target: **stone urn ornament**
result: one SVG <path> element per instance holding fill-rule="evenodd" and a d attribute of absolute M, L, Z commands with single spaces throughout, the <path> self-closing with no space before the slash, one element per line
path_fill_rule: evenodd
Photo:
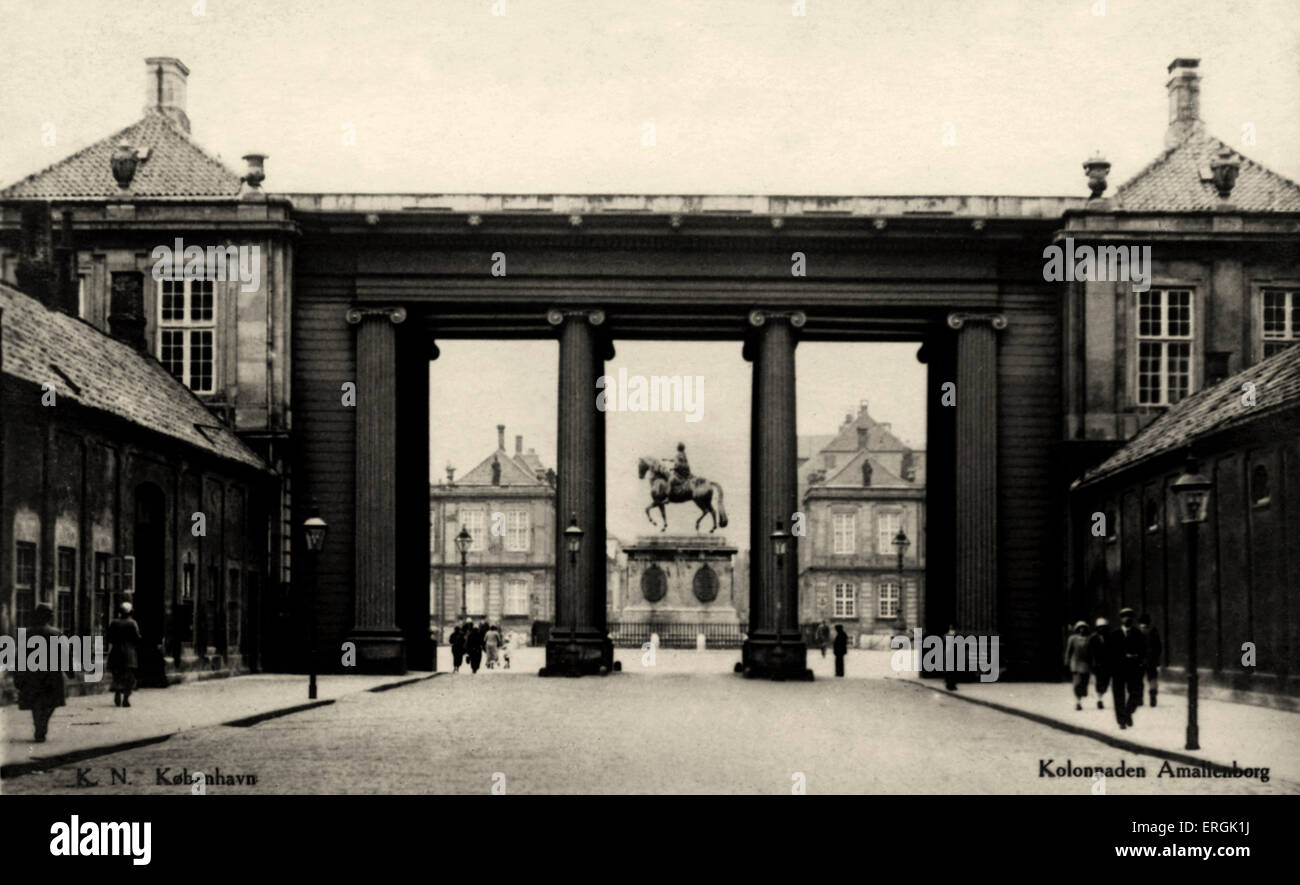
<path fill-rule="evenodd" d="M 1083 167 L 1087 176 L 1092 199 L 1099 199 L 1107 187 L 1107 178 L 1111 165 L 1101 154 L 1100 151 L 1095 151 L 1091 157 L 1083 163 Z"/>
<path fill-rule="evenodd" d="M 119 187 L 125 189 L 129 187 L 136 171 L 139 161 L 137 153 L 130 143 L 122 140 L 117 146 L 110 159 L 110 165 L 112 173 Z"/>
<path fill-rule="evenodd" d="M 1241 165 L 1240 160 L 1231 148 L 1225 146 L 1218 151 L 1211 165 L 1212 176 L 1214 185 L 1221 199 L 1228 199 L 1235 185 Z"/>

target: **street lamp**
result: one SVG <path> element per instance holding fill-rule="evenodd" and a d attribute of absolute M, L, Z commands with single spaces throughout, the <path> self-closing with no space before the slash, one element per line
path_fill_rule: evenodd
<path fill-rule="evenodd" d="M 1172 486 L 1180 506 L 1181 521 L 1184 526 L 1189 590 L 1188 603 L 1188 634 L 1187 665 L 1188 718 L 1185 748 L 1189 750 L 1199 749 L 1198 735 L 1198 689 L 1199 685 L 1197 651 L 1198 614 L 1197 607 L 1199 525 L 1207 520 L 1211 481 L 1198 472 L 1196 462 L 1189 456 L 1185 469 Z"/>
<path fill-rule="evenodd" d="M 778 518 L 774 531 L 769 536 L 776 556 L 777 572 L 777 583 L 775 596 L 777 641 L 775 655 L 779 658 L 784 655 L 782 644 L 782 604 L 784 592 L 783 569 L 783 563 L 787 545 L 788 536 L 783 527 L 783 522 Z"/>
<path fill-rule="evenodd" d="M 578 617 L 578 554 L 581 549 L 584 532 L 577 524 L 576 512 L 571 517 L 569 526 L 563 531 L 572 569 L 570 592 L 572 603 L 571 639 L 569 647 L 568 676 L 580 676 L 578 665 L 578 645 L 576 641 L 576 629 Z"/>
<path fill-rule="evenodd" d="M 311 565 L 313 591 L 318 580 L 319 568 L 319 554 L 323 550 L 328 528 L 327 523 L 320 517 L 319 508 L 313 500 L 311 515 L 303 524 L 303 532 Z M 315 592 L 309 602 L 310 644 L 309 699 L 313 700 L 317 698 L 317 678 L 318 654 L 317 617 Z"/>
<path fill-rule="evenodd" d="M 462 626 L 468 617 L 466 607 L 466 581 L 467 555 L 473 543 L 473 538 L 466 528 L 463 527 L 455 539 L 455 544 L 461 558 L 462 584 L 461 605 L 458 621 Z"/>
<path fill-rule="evenodd" d="M 891 541 L 897 552 L 897 568 L 899 575 L 899 591 L 900 619 L 905 584 L 904 575 L 904 555 L 911 543 L 902 527 L 900 519 L 900 527 L 898 532 Z"/>

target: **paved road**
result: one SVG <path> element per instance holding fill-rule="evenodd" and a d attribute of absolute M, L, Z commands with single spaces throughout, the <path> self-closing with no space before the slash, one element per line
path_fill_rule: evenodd
<path fill-rule="evenodd" d="M 862 678 L 779 684 L 684 668 L 634 669 L 602 679 L 540 679 L 522 666 L 512 671 L 446 675 L 386 692 L 345 695 L 337 703 L 246 727 L 198 727 L 162 743 L 82 762 L 83 774 L 100 785 L 78 787 L 75 766 L 3 781 L 4 793 L 191 793 L 191 786 L 158 783 L 159 768 L 170 779 L 185 770 L 257 777 L 255 785 L 209 786 L 209 793 L 490 793 L 495 783 L 509 793 L 730 793 L 789 794 L 801 778 L 808 793 L 1060 793 L 1085 795 L 1093 791 L 1093 777 L 1040 778 L 1040 759 L 1078 765 L 1145 766 L 1146 779 L 1107 778 L 1106 793 L 1284 793 L 1296 788 L 1277 782 L 1156 778 L 1162 760 L 1122 752 L 1104 744 L 952 698 L 906 681 Z M 124 769 L 128 783 L 110 783 L 112 769 Z"/>

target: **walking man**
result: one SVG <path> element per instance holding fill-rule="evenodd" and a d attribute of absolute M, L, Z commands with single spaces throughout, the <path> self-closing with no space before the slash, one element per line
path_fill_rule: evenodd
<path fill-rule="evenodd" d="M 19 710 L 31 710 L 33 721 L 35 742 L 45 742 L 47 734 L 49 721 L 56 707 L 65 705 L 64 675 L 61 671 L 45 669 L 36 671 L 20 670 L 14 674 L 15 686 L 18 690 Z M 35 606 L 28 634 L 28 642 L 35 636 L 45 637 L 42 641 L 47 642 L 52 637 L 62 636 L 62 632 L 53 625 L 54 611 L 49 605 L 42 603 Z"/>
<path fill-rule="evenodd" d="M 449 638 L 449 642 L 453 658 L 453 673 L 458 673 L 465 653 L 466 640 L 466 636 L 462 625 L 457 625 Z"/>
<path fill-rule="evenodd" d="M 1147 658 L 1145 637 L 1135 624 L 1133 609 L 1125 607 L 1120 612 L 1121 626 L 1113 631 L 1106 644 L 1112 661 L 1112 682 L 1116 719 L 1122 729 L 1133 725 L 1132 715 L 1140 701 Z"/>
<path fill-rule="evenodd" d="M 479 627 L 469 626 L 466 641 L 466 652 L 471 668 L 472 674 L 476 674 L 481 664 L 484 647 L 484 636 L 482 631 Z"/>
<path fill-rule="evenodd" d="M 826 656 L 827 651 L 826 647 L 830 640 L 830 635 L 831 631 L 828 621 L 823 619 L 816 629 L 815 637 L 816 645 L 820 648 L 822 658 Z"/>
<path fill-rule="evenodd" d="M 834 626 L 836 632 L 833 643 L 833 649 L 835 661 L 835 677 L 841 677 L 845 676 L 844 661 L 847 652 L 848 638 L 840 623 Z"/>
<path fill-rule="evenodd" d="M 1153 626 L 1151 616 L 1145 612 L 1138 619 L 1139 628 L 1146 638 L 1146 655 L 1145 670 L 1150 704 L 1153 708 L 1157 706 L 1158 682 L 1158 670 L 1160 665 L 1162 646 L 1159 631 Z M 1139 692 L 1139 705 L 1142 698 Z"/>
<path fill-rule="evenodd" d="M 128 602 L 124 602 L 119 606 L 116 617 L 110 622 L 106 632 L 106 639 L 109 645 L 108 665 L 112 676 L 115 706 L 130 707 L 130 696 L 136 685 L 136 672 L 139 664 L 138 647 L 142 639 L 139 626 L 131 614 L 133 606 Z"/>
<path fill-rule="evenodd" d="M 1095 631 L 1089 639 L 1089 663 L 1096 680 L 1097 704 L 1097 709 L 1104 709 L 1104 698 L 1110 683 L 1111 670 L 1107 644 L 1108 620 L 1103 617 L 1098 617 L 1095 622 Z"/>
<path fill-rule="evenodd" d="M 1086 697 L 1091 674 L 1088 629 L 1086 622 L 1081 620 L 1075 624 L 1074 631 L 1068 638 L 1065 654 L 1065 664 L 1071 673 L 1074 695 L 1076 699 L 1076 710 L 1082 710 L 1082 700 Z"/>

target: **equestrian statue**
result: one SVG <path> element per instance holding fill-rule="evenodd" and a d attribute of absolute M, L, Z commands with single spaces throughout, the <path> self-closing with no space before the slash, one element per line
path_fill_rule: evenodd
<path fill-rule="evenodd" d="M 726 528 L 728 521 L 723 501 L 723 489 L 718 483 L 691 474 L 684 443 L 679 443 L 674 461 L 652 457 L 640 457 L 638 464 L 638 477 L 643 479 L 650 473 L 651 503 L 645 510 L 648 520 L 655 526 L 651 510 L 658 508 L 662 519 L 661 531 L 667 530 L 666 503 L 681 503 L 693 501 L 702 511 L 695 525 L 697 531 L 705 515 L 713 515 L 712 533 L 719 527 Z M 716 492 L 716 510 L 713 502 Z"/>

